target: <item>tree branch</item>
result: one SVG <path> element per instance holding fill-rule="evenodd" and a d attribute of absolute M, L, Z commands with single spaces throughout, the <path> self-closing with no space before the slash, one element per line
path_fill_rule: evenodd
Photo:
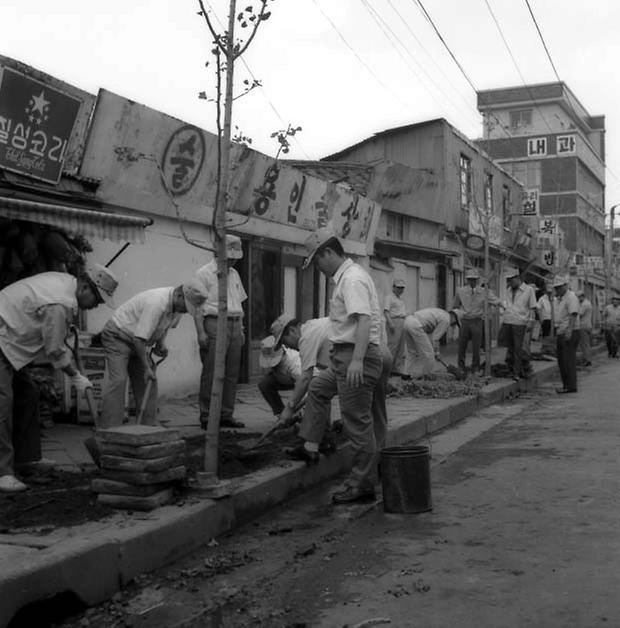
<path fill-rule="evenodd" d="M 263 15 L 265 11 L 267 3 L 267 0 L 261 0 L 261 9 L 258 15 L 256 22 L 253 26 L 252 32 L 247 40 L 243 46 L 235 53 L 234 58 L 235 59 L 239 58 L 247 49 L 252 41 L 260 25 L 263 20 Z"/>
<path fill-rule="evenodd" d="M 217 45 L 218 49 L 225 53 L 226 53 L 226 49 L 221 42 L 221 36 L 217 33 L 212 24 L 204 5 L 203 0 L 198 0 L 199 5 L 201 10 L 201 13 L 204 18 L 207 25 L 210 31 L 214 38 L 214 43 Z"/>

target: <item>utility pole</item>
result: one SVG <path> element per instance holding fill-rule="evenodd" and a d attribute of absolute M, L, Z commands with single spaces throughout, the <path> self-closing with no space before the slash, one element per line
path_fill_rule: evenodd
<path fill-rule="evenodd" d="M 610 208 L 610 221 L 609 228 L 606 234 L 605 243 L 605 292 L 606 306 L 610 301 L 611 281 L 613 254 L 613 242 L 615 213 L 615 208 L 619 206 L 617 203 Z"/>

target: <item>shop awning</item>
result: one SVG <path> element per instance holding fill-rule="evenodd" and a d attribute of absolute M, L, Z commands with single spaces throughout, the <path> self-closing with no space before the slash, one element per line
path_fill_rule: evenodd
<path fill-rule="evenodd" d="M 72 233 L 79 234 L 92 238 L 106 239 L 116 242 L 145 242 L 144 229 L 153 223 L 151 219 L 120 214 L 20 199 L 0 197 L 0 217 L 44 224 L 57 227 Z"/>

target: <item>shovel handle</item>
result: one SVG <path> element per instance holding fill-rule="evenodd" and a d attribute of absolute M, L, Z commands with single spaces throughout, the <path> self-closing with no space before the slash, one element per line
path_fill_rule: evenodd
<path fill-rule="evenodd" d="M 149 379 L 147 383 L 136 420 L 136 424 L 140 425 L 151 393 L 153 379 Z M 152 349 L 149 354 L 149 360 L 151 364 L 152 369 L 155 375 L 158 366 L 165 360 L 165 355 L 156 361 L 153 357 L 154 353 Z"/>

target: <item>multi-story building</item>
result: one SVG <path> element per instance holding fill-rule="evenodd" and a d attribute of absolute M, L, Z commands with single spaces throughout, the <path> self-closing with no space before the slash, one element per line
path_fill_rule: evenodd
<path fill-rule="evenodd" d="M 567 86 L 561 82 L 548 83 L 478 91 L 478 108 L 484 118 L 483 139 L 477 142 L 481 147 L 525 186 L 529 202 L 524 204 L 524 214 L 538 217 L 542 230 L 541 239 L 552 247 L 546 257 L 552 272 L 566 272 L 583 262 L 584 257 L 602 257 L 604 249 L 605 153 L 605 121 L 603 115 L 591 116 Z M 548 239 L 548 231 L 558 224 L 564 235 L 563 246 L 573 254 L 566 259 L 559 259 L 557 241 Z"/>

